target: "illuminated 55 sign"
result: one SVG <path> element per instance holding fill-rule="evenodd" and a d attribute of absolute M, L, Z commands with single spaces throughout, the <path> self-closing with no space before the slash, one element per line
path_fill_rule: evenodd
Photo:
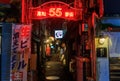
<path fill-rule="evenodd" d="M 69 17 L 73 18 L 75 14 L 73 11 L 65 11 L 64 13 L 62 8 L 53 8 L 55 7 L 47 9 L 45 10 L 47 11 L 40 9 L 42 10 L 37 10 L 34 12 L 34 16 L 41 17 Z"/>
<path fill-rule="evenodd" d="M 68 4 L 62 2 L 56 1 L 53 1 L 45 3 L 38 7 L 32 8 L 31 7 L 32 14 L 31 18 L 34 19 L 39 19 L 50 18 L 54 17 L 67 19 L 70 20 L 76 20 L 76 12 L 74 8 L 69 6 Z"/>

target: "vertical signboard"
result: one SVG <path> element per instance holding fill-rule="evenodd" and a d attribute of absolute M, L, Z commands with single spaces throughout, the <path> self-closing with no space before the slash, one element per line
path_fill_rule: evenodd
<path fill-rule="evenodd" d="M 1 80 L 0 81 L 9 81 L 10 79 L 10 63 L 11 49 L 11 45 L 12 31 L 12 24 L 8 23 L 2 23 L 1 29 L 2 31 L 1 30 L 2 36 L 1 34 L 2 40 L 1 45 L 2 43 L 1 48 L 1 72 L 0 77 L 1 75 Z"/>
<path fill-rule="evenodd" d="M 100 41 L 101 38 L 96 38 L 95 40 L 96 50 L 96 54 L 97 58 L 96 56 L 97 60 L 96 58 L 97 63 L 96 61 L 97 65 L 96 63 L 97 66 L 96 67 L 97 72 L 96 70 L 97 74 L 96 72 L 97 76 L 97 80 L 95 81 L 110 81 L 109 72 L 109 61 L 108 48 L 109 44 L 108 46 L 108 37 L 105 37 L 103 42 L 103 40 Z"/>
<path fill-rule="evenodd" d="M 11 52 L 11 69 L 10 67 L 11 71 L 10 69 L 11 75 L 10 74 L 11 78 L 10 80 L 13 81 L 27 81 L 27 73 L 28 61 L 30 54 L 31 48 L 30 44 L 31 38 L 31 25 L 17 25 L 13 24 L 12 27 L 12 37 Z"/>

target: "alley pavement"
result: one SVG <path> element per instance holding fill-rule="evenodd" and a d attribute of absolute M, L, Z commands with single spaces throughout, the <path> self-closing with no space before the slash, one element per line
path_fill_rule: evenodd
<path fill-rule="evenodd" d="M 46 62 L 45 67 L 46 65 L 45 70 L 45 81 L 73 81 L 71 75 L 70 74 L 65 67 L 59 60 L 58 56 L 57 55 L 53 55 L 50 59 L 50 60 Z"/>

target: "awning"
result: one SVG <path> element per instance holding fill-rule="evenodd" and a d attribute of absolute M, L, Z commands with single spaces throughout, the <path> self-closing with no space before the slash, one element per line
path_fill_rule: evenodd
<path fill-rule="evenodd" d="M 120 26 L 120 17 L 103 17 L 102 19 L 102 23 L 105 24 L 111 24 L 115 26 Z"/>

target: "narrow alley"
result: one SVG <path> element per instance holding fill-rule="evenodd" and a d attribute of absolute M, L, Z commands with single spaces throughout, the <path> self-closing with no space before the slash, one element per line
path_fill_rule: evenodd
<path fill-rule="evenodd" d="M 119 6 L 120 0 L 0 0 L 0 69 L 0 81 L 120 81 L 120 4 Z"/>
<path fill-rule="evenodd" d="M 62 63 L 59 59 L 59 56 L 57 54 L 53 54 L 50 59 L 51 60 L 47 61 L 45 65 L 46 65 L 45 74 L 45 78 L 46 80 L 44 81 L 73 81 L 73 80 L 70 74 Z"/>

